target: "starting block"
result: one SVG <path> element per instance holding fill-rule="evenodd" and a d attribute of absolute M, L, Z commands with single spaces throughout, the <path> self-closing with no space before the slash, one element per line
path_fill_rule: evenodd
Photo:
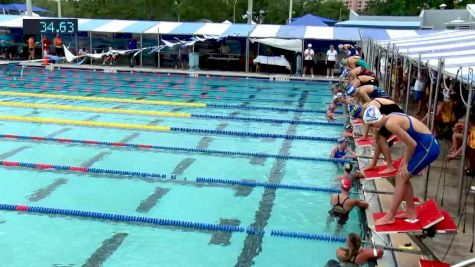
<path fill-rule="evenodd" d="M 434 233 L 443 233 L 456 232 L 457 228 L 456 224 L 447 212 L 443 210 L 440 210 L 434 200 L 430 199 L 416 207 L 416 210 L 418 218 L 416 221 L 412 221 L 402 218 L 396 218 L 395 223 L 386 225 L 375 226 L 375 232 L 385 234 L 404 233 L 416 235 L 422 234 L 430 228 L 436 231 Z M 373 219 L 376 220 L 383 217 L 386 213 L 384 212 L 379 212 L 377 213 L 373 213 Z M 402 212 L 398 212 L 400 215 Z"/>
<path fill-rule="evenodd" d="M 437 261 L 433 261 L 421 259 L 419 261 L 419 266 L 422 267 L 450 267 L 450 265 L 446 263 Z"/>
<path fill-rule="evenodd" d="M 384 178 L 393 177 L 395 176 L 397 172 L 400 167 L 402 160 L 402 158 L 399 159 L 392 162 L 395 169 L 394 171 L 388 173 L 382 174 L 378 173 L 386 169 L 386 165 L 382 166 L 377 166 L 373 169 L 369 170 L 364 170 L 363 174 L 364 174 L 366 180 Z"/>
<path fill-rule="evenodd" d="M 374 138 L 366 137 L 368 138 L 360 138 L 355 140 L 357 146 L 371 146 L 376 143 L 375 142 Z M 400 142 L 400 140 L 396 135 L 393 135 L 386 141 L 389 142 L 391 141 L 395 143 Z"/>
<path fill-rule="evenodd" d="M 360 118 L 356 118 L 358 119 L 353 119 L 351 123 L 352 123 L 353 126 L 359 125 L 363 125 L 364 123 L 362 119 Z"/>

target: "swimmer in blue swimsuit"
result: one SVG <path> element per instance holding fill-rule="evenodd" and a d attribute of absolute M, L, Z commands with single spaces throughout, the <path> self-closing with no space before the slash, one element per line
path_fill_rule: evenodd
<path fill-rule="evenodd" d="M 349 148 L 348 145 L 348 141 L 344 138 L 339 138 L 337 141 L 337 145 L 335 145 L 330 154 L 330 158 L 340 159 L 349 158 L 354 158 L 356 157 L 356 153 Z M 351 155 L 347 155 L 348 152 Z"/>
<path fill-rule="evenodd" d="M 430 131 L 422 122 L 412 117 L 402 113 L 392 113 L 389 115 L 382 115 L 377 107 L 371 106 L 365 110 L 363 117 L 364 122 L 377 130 L 384 126 L 392 133 L 396 135 L 406 146 L 406 152 L 401 165 L 395 177 L 396 182 L 392 205 L 390 209 L 385 216 L 375 221 L 375 225 L 383 225 L 395 223 L 396 213 L 403 199 L 405 200 L 407 205 L 406 212 L 397 216 L 398 218 L 417 219 L 417 215 L 413 198 L 414 194 L 410 179 L 432 163 L 439 156 L 440 150 L 439 144 Z"/>

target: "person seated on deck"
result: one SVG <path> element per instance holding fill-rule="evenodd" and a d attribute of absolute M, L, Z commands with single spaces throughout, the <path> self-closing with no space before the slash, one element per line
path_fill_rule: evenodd
<path fill-rule="evenodd" d="M 342 178 L 340 183 L 341 193 L 332 194 L 331 198 L 331 202 L 332 208 L 328 211 L 327 225 L 336 219 L 337 225 L 337 232 L 342 228 L 349 218 L 349 214 L 354 207 L 360 207 L 366 209 L 369 205 L 364 201 L 350 198 L 349 192 L 352 187 L 352 181 L 346 178 Z"/>
<path fill-rule="evenodd" d="M 420 121 L 403 113 L 392 113 L 388 115 L 381 114 L 380 110 L 374 106 L 370 106 L 364 111 L 363 118 L 364 123 L 369 125 L 376 130 L 380 130 L 384 125 L 388 131 L 396 135 L 406 145 L 405 154 L 395 178 L 396 184 L 392 203 L 390 209 L 385 216 L 379 219 L 374 222 L 375 226 L 382 225 L 391 224 L 395 223 L 396 213 L 403 199 L 406 201 L 406 212 L 396 216 L 399 218 L 417 219 L 417 214 L 415 209 L 413 188 L 410 181 L 412 177 L 418 174 L 426 167 L 436 159 L 440 153 L 440 146 L 430 130 Z"/>
<path fill-rule="evenodd" d="M 468 131 L 466 150 L 466 175 L 470 176 L 474 176 L 475 174 L 475 117 L 471 116 L 470 117 L 470 121 Z M 460 146 L 457 150 L 451 153 L 447 158 L 449 160 L 453 159 L 458 156 L 461 155 L 462 151 L 462 146 Z M 463 139 L 463 134 L 462 137 Z"/>
<path fill-rule="evenodd" d="M 330 154 L 330 158 L 339 159 L 356 158 L 356 154 L 348 145 L 348 140 L 345 138 L 339 138 L 337 141 L 337 145 L 334 146 Z M 349 154 L 349 155 L 346 154 L 350 153 Z"/>
<path fill-rule="evenodd" d="M 338 260 L 343 263 L 348 263 L 354 266 L 359 266 L 367 263 L 368 261 L 378 259 L 382 257 L 384 253 L 383 248 L 361 248 L 361 238 L 355 233 L 350 233 L 347 238 L 347 248 L 340 247 L 336 251 L 336 255 Z M 348 264 L 344 266 L 349 266 Z"/>
<path fill-rule="evenodd" d="M 102 64 L 103 65 L 104 65 L 109 62 L 110 66 L 111 65 L 117 61 L 119 56 L 120 55 L 116 52 L 112 50 L 114 49 L 111 47 L 109 47 L 109 49 L 104 55 L 104 60 Z"/>
<path fill-rule="evenodd" d="M 452 129 L 453 132 L 452 137 L 452 145 L 449 151 L 448 159 L 454 158 L 457 156 L 454 156 L 455 152 L 462 146 L 463 136 L 464 126 L 465 128 L 464 122 L 464 118 L 460 118 L 457 122 Z"/>
<path fill-rule="evenodd" d="M 358 50 L 352 45 L 350 44 L 340 44 L 339 46 L 338 44 L 338 49 L 343 52 L 347 54 L 349 57 L 354 56 L 360 55 L 359 54 Z"/>
<path fill-rule="evenodd" d="M 371 69 L 371 66 L 362 59 L 361 57 L 357 56 L 352 56 L 348 58 L 342 60 L 342 64 L 345 66 L 349 67 L 350 69 L 354 69 L 358 67 L 363 67 L 366 69 Z"/>
<path fill-rule="evenodd" d="M 346 88 L 346 92 L 347 96 L 352 96 L 358 101 L 362 104 L 364 104 L 370 102 L 372 98 L 378 98 L 386 95 L 386 94 L 382 89 L 377 86 L 373 85 L 366 85 L 359 87 L 358 88 L 353 85 L 349 84 Z"/>

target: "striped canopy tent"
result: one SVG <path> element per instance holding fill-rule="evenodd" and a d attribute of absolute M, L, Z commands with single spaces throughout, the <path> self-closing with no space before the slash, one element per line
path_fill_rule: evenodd
<path fill-rule="evenodd" d="M 360 28 L 361 39 L 365 40 L 369 39 L 376 40 L 393 40 L 405 38 L 409 38 L 416 37 L 440 32 L 443 30 L 411 30 L 391 29 L 387 29 L 365 28 Z"/>
<path fill-rule="evenodd" d="M 475 31 L 464 31 L 446 30 L 436 33 L 428 34 L 405 38 L 401 38 L 385 41 L 380 41 L 379 44 L 385 47 L 389 44 L 395 46 L 399 53 L 415 61 L 419 59 L 420 54 L 421 60 L 428 63 L 430 67 L 437 68 L 438 64 L 438 59 L 443 58 L 445 61 L 444 71 L 450 75 L 455 76 L 460 68 L 462 68 L 462 74 L 467 74 L 470 67 L 475 68 Z"/>
<path fill-rule="evenodd" d="M 229 36 L 244 37 L 248 37 L 251 31 L 254 29 L 255 25 L 241 24 L 217 23 L 192 23 L 170 22 L 160 22 L 144 31 L 144 34 L 178 35 L 200 35 L 221 36 L 225 35 Z"/>

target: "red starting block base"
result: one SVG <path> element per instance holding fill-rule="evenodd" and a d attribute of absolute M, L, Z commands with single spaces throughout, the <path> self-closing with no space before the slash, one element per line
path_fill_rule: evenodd
<path fill-rule="evenodd" d="M 440 210 L 434 200 L 430 199 L 418 206 L 416 208 L 418 218 L 417 222 L 410 222 L 405 219 L 396 219 L 395 223 L 381 226 L 375 226 L 375 231 L 379 233 L 391 234 L 398 233 L 418 234 L 422 234 L 424 230 L 433 227 L 437 233 L 445 233 L 457 231 L 457 227 L 454 221 L 446 211 Z M 383 217 L 386 213 L 384 212 L 379 212 L 377 213 L 373 213 L 373 219 L 376 220 Z M 400 215 L 402 212 L 398 212 Z"/>
<path fill-rule="evenodd" d="M 433 261 L 421 259 L 419 261 L 419 266 L 422 267 L 450 267 L 450 265 L 446 263 L 437 261 Z"/>
<path fill-rule="evenodd" d="M 382 166 L 377 166 L 373 169 L 369 170 L 364 170 L 364 173 L 365 179 L 376 179 L 383 178 L 394 177 L 396 174 L 401 164 L 402 160 L 402 158 L 399 159 L 394 161 L 393 160 L 393 165 L 395 168 L 395 170 L 391 172 L 383 174 L 378 173 L 386 169 L 386 165 Z"/>
<path fill-rule="evenodd" d="M 354 125 L 352 126 L 359 125 L 363 125 L 364 123 L 362 119 L 360 118 L 356 118 L 358 119 L 353 119 L 351 123 Z"/>
<path fill-rule="evenodd" d="M 368 138 L 360 138 L 355 140 L 357 146 L 370 146 L 374 144 L 375 144 L 375 142 L 374 138 L 370 137 L 366 137 Z M 392 141 L 396 143 L 400 141 L 400 140 L 397 136 L 393 135 L 386 141 Z"/>

